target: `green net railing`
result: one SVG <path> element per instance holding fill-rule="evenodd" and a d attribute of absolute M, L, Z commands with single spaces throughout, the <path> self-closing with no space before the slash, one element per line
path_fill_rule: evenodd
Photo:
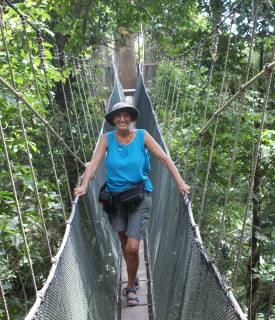
<path fill-rule="evenodd" d="M 39 293 L 34 305 L 26 319 L 99 319 L 117 319 L 119 314 L 118 301 L 118 296 L 120 269 L 120 253 L 117 240 L 109 224 L 108 219 L 98 203 L 97 199 L 100 187 L 103 183 L 105 174 L 104 169 L 104 163 L 101 164 L 95 177 L 91 182 L 88 189 L 87 196 L 80 198 L 73 206 L 71 217 L 68 221 L 64 238 L 58 253 L 55 258 L 56 261 L 52 268 L 46 283 Z M 116 77 L 113 91 L 109 101 L 109 107 L 123 98 L 123 93 L 120 85 Z M 101 132 L 110 130 L 106 123 Z"/>
<path fill-rule="evenodd" d="M 147 237 L 147 243 L 151 282 L 152 296 L 155 319 L 159 320 L 180 319 L 207 320 L 246 319 L 234 297 L 230 289 L 226 287 L 213 261 L 209 261 L 202 245 L 198 229 L 194 221 L 190 202 L 179 193 L 172 177 L 157 159 L 151 158 L 152 172 L 151 176 L 154 184 L 153 205 Z M 141 115 L 137 122 L 137 127 L 145 128 L 152 135 L 165 151 L 167 150 L 153 112 L 151 103 L 145 88 L 142 74 L 139 79 L 135 96 L 135 103 Z"/>
<path fill-rule="evenodd" d="M 192 319 L 196 320 L 235 319 L 246 319 L 230 290 L 226 286 L 213 262 L 209 261 L 202 245 L 198 229 L 194 223 L 191 206 L 188 200 L 179 193 L 171 176 L 165 168 L 153 156 L 152 161 L 152 177 L 155 189 L 153 195 L 153 209 L 151 213 L 151 221 L 146 238 L 148 253 L 154 319 Z M 98 204 L 97 197 L 99 189 L 104 181 L 104 163 L 102 163 L 94 180 L 90 183 L 87 196 L 78 200 L 74 206 L 60 250 L 56 257 L 56 262 L 43 289 L 39 293 L 35 304 L 26 319 L 119 319 L 119 304 L 120 250 L 116 239 L 109 225 L 107 217 Z M 153 113 L 151 103 L 146 91 L 141 74 L 137 87 L 135 98 L 136 105 L 140 112 L 141 116 L 137 123 L 137 127 L 145 128 L 155 138 L 165 151 L 167 151 Z M 109 104 L 109 106 L 124 98 L 117 78 Z M 105 124 L 103 131 L 107 131 L 111 129 Z"/>

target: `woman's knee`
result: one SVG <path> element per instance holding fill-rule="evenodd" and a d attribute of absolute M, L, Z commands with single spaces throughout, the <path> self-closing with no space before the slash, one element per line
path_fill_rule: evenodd
<path fill-rule="evenodd" d="M 134 239 L 129 239 L 129 237 L 126 245 L 125 250 L 127 254 L 128 255 L 133 256 L 137 256 L 139 253 L 139 241 Z"/>

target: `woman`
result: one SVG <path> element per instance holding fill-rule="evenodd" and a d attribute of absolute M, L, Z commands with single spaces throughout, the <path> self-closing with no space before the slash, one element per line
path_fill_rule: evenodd
<path fill-rule="evenodd" d="M 145 229 L 149 218 L 149 214 L 151 207 L 151 199 L 150 192 L 154 189 L 148 175 L 150 166 L 149 163 L 148 150 L 156 156 L 170 172 L 174 178 L 181 193 L 189 193 L 189 188 L 181 177 L 176 167 L 169 156 L 165 153 L 159 145 L 147 131 L 142 129 L 131 129 L 131 125 L 139 116 L 138 110 L 134 107 L 123 102 L 119 102 L 113 106 L 109 112 L 105 115 L 105 119 L 112 125 L 116 127 L 116 131 L 109 132 L 102 137 L 96 149 L 90 162 L 85 170 L 81 186 L 75 188 L 74 194 L 80 196 L 85 194 L 90 179 L 96 171 L 101 160 L 106 154 L 106 174 L 107 190 L 116 195 L 121 195 L 121 192 L 142 183 L 143 192 L 144 196 L 140 203 L 134 207 L 126 208 L 118 200 L 116 204 L 116 212 L 108 215 L 114 231 L 118 233 L 127 268 L 128 278 L 128 283 L 125 291 L 128 305 L 135 305 L 139 302 L 136 292 L 136 278 L 139 262 L 139 243 L 144 234 Z"/>

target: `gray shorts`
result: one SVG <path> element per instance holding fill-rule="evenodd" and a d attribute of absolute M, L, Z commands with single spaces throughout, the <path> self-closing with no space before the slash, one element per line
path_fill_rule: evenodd
<path fill-rule="evenodd" d="M 145 193 L 144 198 L 138 206 L 131 210 L 124 209 L 121 205 L 117 205 L 117 212 L 114 214 L 108 214 L 109 220 L 115 232 L 126 232 L 127 236 L 134 239 L 139 240 L 143 237 L 147 226 L 149 221 L 149 217 L 152 204 L 152 200 L 149 194 Z"/>

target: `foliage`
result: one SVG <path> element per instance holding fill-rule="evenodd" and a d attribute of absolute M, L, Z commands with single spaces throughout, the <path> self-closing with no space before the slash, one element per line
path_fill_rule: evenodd
<path fill-rule="evenodd" d="M 150 91 L 157 113 L 159 122 L 171 155 L 191 188 L 191 195 L 195 220 L 199 223 L 204 244 L 210 257 L 217 258 L 218 266 L 226 279 L 230 284 L 235 261 L 251 178 L 253 161 L 267 82 L 259 80 L 245 94 L 243 114 L 239 115 L 242 101 L 241 96 L 224 110 L 218 119 L 218 123 L 204 206 L 202 210 L 202 196 L 205 186 L 206 176 L 214 129 L 214 123 L 190 150 L 186 157 L 185 150 L 198 135 L 199 130 L 204 126 L 203 116 L 206 109 L 206 120 L 210 118 L 219 105 L 219 95 L 221 87 L 226 41 L 221 41 L 218 50 L 218 55 L 214 68 L 213 78 L 209 86 L 209 51 L 205 50 L 201 60 L 196 57 L 196 53 L 191 53 L 191 57 L 185 57 L 176 61 L 164 62 L 158 67 L 156 78 L 152 84 Z M 251 197 L 260 199 L 260 224 L 256 232 L 260 255 L 259 264 L 253 272 L 253 277 L 260 277 L 260 283 L 257 294 L 258 313 L 260 318 L 266 313 L 274 277 L 274 252 L 273 248 L 275 224 L 274 217 L 274 177 L 274 147 L 275 143 L 274 118 L 272 111 L 272 99 L 275 93 L 271 91 L 264 130 L 261 137 L 261 144 L 259 161 L 260 181 L 260 191 Z M 222 97 L 224 102 L 229 99 L 246 79 L 245 68 L 240 68 L 236 65 L 234 55 L 247 61 L 245 47 L 238 44 L 243 41 L 236 37 L 230 51 L 226 75 L 226 84 Z M 246 288 L 250 282 L 250 275 L 247 275 L 247 267 L 251 258 L 252 203 L 250 202 L 238 277 L 238 284 L 235 293 L 242 307 L 246 310 Z M 228 199 L 226 212 L 224 207 L 232 158 L 233 145 L 236 139 L 236 125 L 240 116 L 242 121 L 238 138 L 238 148 L 235 159 L 231 186 L 228 192 Z M 254 57 L 250 70 L 249 78 L 257 73 L 260 56 L 260 49 L 256 43 L 254 50 Z M 263 38 L 268 53 L 271 49 L 267 40 Z M 224 229 L 221 225 L 221 218 L 225 212 Z M 219 232 L 223 234 L 221 241 L 217 243 Z M 270 57 L 267 53 L 265 62 L 269 62 Z M 221 40 L 226 39 L 226 35 L 220 35 Z M 217 255 L 217 244 L 219 251 Z"/>
<path fill-rule="evenodd" d="M 123 44 L 130 34 L 140 31 L 141 24 L 146 28 L 153 28 L 155 34 L 159 42 L 166 45 L 171 48 L 172 43 L 175 51 L 176 46 L 180 47 L 188 45 L 188 41 L 196 41 L 195 38 L 199 37 L 202 30 L 206 29 L 204 16 L 200 15 L 197 3 L 192 1 L 165 1 L 167 2 L 142 0 L 143 1 L 95 1 L 87 0 L 80 2 L 63 0 L 61 1 L 51 0 L 48 4 L 48 9 L 52 16 L 55 18 L 52 25 L 54 31 L 61 35 L 61 41 L 67 49 L 77 52 L 90 46 L 96 46 L 100 44 L 108 44 L 115 34 L 116 40 Z M 192 30 L 201 31 L 196 33 Z"/>
<path fill-rule="evenodd" d="M 25 33 L 20 18 L 13 9 L 6 6 L 4 10 L 4 38 L 8 49 L 10 68 L 6 54 L 3 38 L 0 39 L 2 51 L 0 53 L 1 77 L 11 84 L 13 78 L 16 89 L 21 92 L 29 104 L 38 114 L 46 119 L 72 149 L 72 141 L 61 83 L 63 83 L 67 100 L 76 153 L 85 161 L 83 151 L 88 158 L 95 144 L 102 116 L 102 107 L 109 92 L 109 87 L 101 85 L 105 70 L 97 66 L 96 59 L 88 65 L 81 62 L 81 70 L 75 67 L 75 60 L 70 57 L 67 67 L 60 68 L 57 62 L 53 58 L 53 45 L 47 41 L 43 40 L 45 67 L 45 71 L 41 67 L 41 58 L 36 29 L 27 24 Z M 52 253 L 53 257 L 60 246 L 65 228 L 65 224 L 61 201 L 57 186 L 59 184 L 67 218 L 70 212 L 71 204 L 66 175 L 69 175 L 69 189 L 73 187 L 77 180 L 76 163 L 70 154 L 60 147 L 60 143 L 25 104 L 17 100 L 11 91 L 0 85 L 0 116 L 21 213 L 26 239 L 30 253 L 38 289 L 42 287 L 46 280 L 51 266 L 51 261 L 44 232 L 27 148 L 24 138 L 20 117 L 21 113 L 39 194 Z M 5 155 L 3 142 L 1 139 L 0 151 L 0 272 L 10 314 L 13 319 L 22 319 L 34 302 L 35 295 L 19 218 L 19 213 L 12 190 L 12 185 Z M 32 1 L 17 4 L 21 11 L 30 13 L 30 21 L 40 28 L 44 37 L 53 35 L 48 26 L 51 18 L 46 9 L 47 1 L 36 3 Z M 83 112 L 92 112 L 92 118 L 87 133 L 84 120 Z M 51 152 L 53 157 L 57 174 L 57 182 L 53 171 Z M 89 138 L 92 128 L 96 128 L 91 144 Z M 78 87 L 76 79 L 83 81 L 86 75 L 86 82 Z M 67 165 L 64 172 L 62 153 Z M 79 113 L 79 123 L 76 123 L 75 113 Z M 83 150 L 79 144 L 80 135 L 83 141 Z M 0 306 L 0 319 L 5 312 Z M 72 91 L 69 90 L 69 78 L 72 86 Z M 95 92 L 95 86 L 103 89 Z M 73 103 L 71 92 L 75 98 Z M 79 166 L 80 174 L 83 169 Z M 51 145 L 49 149 L 48 137 Z"/>
<path fill-rule="evenodd" d="M 98 66 L 96 57 L 89 66 L 80 59 L 80 70 L 77 66 L 79 61 L 69 56 L 67 65 L 61 53 L 59 62 L 53 60 L 53 42 L 62 50 L 87 56 L 101 44 L 109 46 L 115 34 L 116 40 L 122 45 L 132 33 L 139 32 L 141 23 L 151 36 L 146 36 L 147 47 L 152 46 L 151 55 L 157 63 L 165 55 L 181 54 L 195 45 L 229 12 L 235 3 L 230 1 L 183 1 L 179 0 L 159 1 L 116 1 L 26 0 L 16 2 L 16 6 L 28 16 L 33 25 L 41 30 L 43 37 L 51 41 L 44 41 L 47 84 L 45 80 L 45 72 L 41 70 L 36 31 L 28 24 L 24 33 L 20 18 L 15 11 L 7 6 L 4 7 L 5 34 L 16 87 L 38 113 L 47 119 L 71 148 L 75 145 L 75 151 L 84 161 L 89 158 L 96 139 L 109 87 L 105 70 Z M 205 41 L 202 60 L 199 51 L 192 50 L 189 55 L 180 56 L 160 65 L 151 93 L 157 109 L 158 117 L 173 159 L 177 159 L 177 165 L 193 188 L 194 212 L 198 220 L 213 133 L 213 126 L 204 134 L 199 155 L 196 148 L 191 148 L 187 158 L 183 146 L 188 146 L 203 125 L 203 114 L 208 120 L 219 104 L 218 97 L 222 78 L 231 19 L 227 19 L 220 31 L 217 57 L 212 80 L 209 86 L 208 79 L 212 57 L 214 37 L 208 37 Z M 0 113 L 24 224 L 39 289 L 44 284 L 51 263 L 43 234 L 28 156 L 19 120 L 19 111 L 15 97 L 0 85 Z M 0 148 L 0 268 L 10 313 L 13 318 L 21 319 L 33 302 L 34 295 L 14 198 L 2 142 Z M 251 173 L 252 155 L 254 151 L 264 94 L 265 83 L 259 80 L 245 96 L 238 150 L 227 209 L 224 236 L 219 245 L 220 252 L 219 265 L 225 277 L 230 280 L 239 236 Z M 257 296 L 260 318 L 265 314 L 274 274 L 274 241 L 275 227 L 274 198 L 275 156 L 274 105 L 269 105 L 262 139 L 260 162 L 260 191 L 252 197 L 260 200 L 260 227 L 256 234 L 260 249 L 260 261 L 253 275 L 261 278 Z M 224 201 L 237 121 L 239 117 L 240 99 L 238 99 L 219 117 L 218 130 L 215 145 L 205 206 L 201 221 L 203 239 L 210 256 L 215 255 L 216 243 L 212 241 L 217 237 Z M 57 252 L 64 230 L 64 219 L 51 162 L 45 129 L 38 118 L 23 104 L 19 103 L 22 113 L 48 231 L 53 254 Z M 222 97 L 224 101 L 238 90 L 241 83 L 245 81 L 253 15 L 255 11 L 250 2 L 244 1 L 233 22 L 226 80 L 226 88 Z M 257 73 L 261 64 L 271 60 L 271 47 L 274 40 L 274 16 L 268 8 L 270 1 L 255 2 L 260 4 L 257 34 L 249 77 Z M 60 148 L 57 139 L 50 136 L 60 186 L 67 214 L 71 206 L 62 159 L 63 151 L 72 188 L 77 178 L 76 163 L 70 155 Z M 247 267 L 250 253 L 252 206 L 248 215 L 238 288 L 236 293 L 243 307 L 246 303 Z M 4 47 L 1 39 L 0 63 L 1 67 L 1 77 L 12 83 Z M 62 85 L 66 94 L 73 135 L 70 130 Z M 38 94 L 35 78 L 31 65 L 32 57 L 39 90 Z M 90 125 L 85 122 L 85 111 Z M 26 43 L 32 53 L 30 58 Z M 198 168 L 197 180 L 193 179 Z M 206 100 L 209 106 L 205 111 Z M 270 101 L 275 97 L 273 91 Z M 0 317 L 4 314 L 0 308 Z"/>

